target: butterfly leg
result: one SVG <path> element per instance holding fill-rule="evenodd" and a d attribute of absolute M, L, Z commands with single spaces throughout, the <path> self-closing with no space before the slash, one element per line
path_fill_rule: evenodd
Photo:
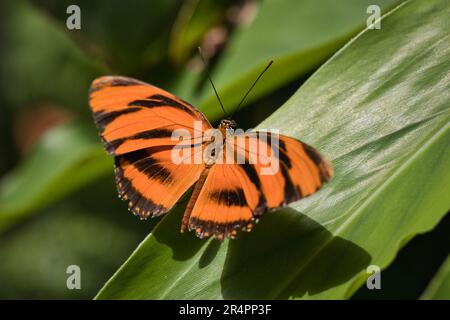
<path fill-rule="evenodd" d="M 197 200 L 201 190 L 205 182 L 209 172 L 209 168 L 207 166 L 202 172 L 196 184 L 195 185 L 194 190 L 189 201 L 182 219 L 181 227 L 180 232 L 183 233 L 187 229 L 190 217 L 195 204 Z"/>

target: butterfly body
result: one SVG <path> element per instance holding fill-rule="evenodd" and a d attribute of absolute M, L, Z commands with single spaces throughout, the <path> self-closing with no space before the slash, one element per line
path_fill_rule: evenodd
<path fill-rule="evenodd" d="M 223 119 L 217 129 L 213 128 L 201 112 L 186 102 L 163 90 L 131 78 L 112 76 L 106 76 L 95 80 L 91 87 L 89 99 L 95 122 L 103 139 L 107 152 L 115 157 L 115 174 L 119 197 L 127 201 L 131 211 L 142 219 L 159 216 L 169 211 L 188 189 L 194 188 L 181 223 L 181 231 L 192 230 L 201 238 L 212 236 L 218 239 L 234 238 L 239 230 L 249 231 L 264 212 L 274 210 L 313 193 L 332 177 L 332 169 L 328 162 L 312 147 L 298 140 L 277 133 L 256 131 L 236 133 L 236 123 L 230 118 Z"/>

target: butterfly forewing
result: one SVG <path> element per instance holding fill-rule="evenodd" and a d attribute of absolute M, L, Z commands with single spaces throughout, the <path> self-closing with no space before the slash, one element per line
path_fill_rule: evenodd
<path fill-rule="evenodd" d="M 207 120 L 197 109 L 171 94 L 161 89 L 131 78 L 107 76 L 94 81 L 90 89 L 89 101 L 94 117 L 95 122 L 105 143 L 105 147 L 110 154 L 115 155 L 123 154 L 137 150 L 157 146 L 169 145 L 173 146 L 177 143 L 171 139 L 172 132 L 177 129 L 187 130 L 192 138 L 201 136 L 203 131 L 212 127 Z M 202 124 L 199 129 L 194 126 L 195 121 Z"/>

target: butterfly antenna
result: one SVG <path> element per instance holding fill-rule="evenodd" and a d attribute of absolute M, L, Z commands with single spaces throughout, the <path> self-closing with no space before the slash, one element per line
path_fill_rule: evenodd
<path fill-rule="evenodd" d="M 235 112 L 237 112 L 239 108 L 244 101 L 245 99 L 254 87 L 258 81 L 262 76 L 268 69 L 273 63 L 273 60 L 271 60 L 265 68 L 259 75 L 250 88 L 247 92 L 243 97 L 236 108 L 235 107 Z"/>
<path fill-rule="evenodd" d="M 198 47 L 199 54 L 204 64 L 207 75 L 210 82 L 212 86 L 216 96 L 218 100 L 225 115 L 228 117 L 228 113 L 226 112 L 224 107 L 220 98 L 213 82 L 211 78 L 209 70 L 207 66 L 207 64 L 204 58 L 200 47 Z"/>

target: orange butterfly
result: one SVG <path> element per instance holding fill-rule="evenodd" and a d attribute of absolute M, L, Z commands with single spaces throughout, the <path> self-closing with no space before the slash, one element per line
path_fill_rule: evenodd
<path fill-rule="evenodd" d="M 238 230 L 250 231 L 261 215 L 268 210 L 274 210 L 314 193 L 332 176 L 332 169 L 328 162 L 312 147 L 298 140 L 277 133 L 256 131 L 234 134 L 235 122 L 230 119 L 222 120 L 215 134 L 206 137 L 208 132 L 214 129 L 202 113 L 190 104 L 159 88 L 131 78 L 116 76 L 105 76 L 95 80 L 90 88 L 89 101 L 97 127 L 100 131 L 107 152 L 115 157 L 115 175 L 119 196 L 128 202 L 130 211 L 143 219 L 161 215 L 169 211 L 187 190 L 195 183 L 194 189 L 181 223 L 181 232 L 193 229 L 199 238 L 213 236 L 218 239 L 235 238 Z M 181 155 L 181 160 L 174 161 L 174 155 Z"/>

